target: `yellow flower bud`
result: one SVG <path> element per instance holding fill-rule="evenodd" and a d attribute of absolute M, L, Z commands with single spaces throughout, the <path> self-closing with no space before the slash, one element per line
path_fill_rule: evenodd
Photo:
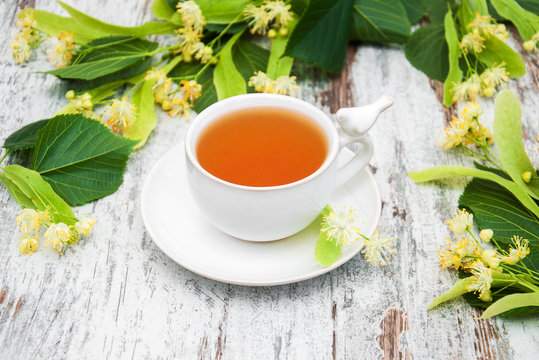
<path fill-rule="evenodd" d="M 491 302 L 492 300 L 492 294 L 490 290 L 488 290 L 478 297 L 479 299 L 480 300 L 484 302 Z"/>
<path fill-rule="evenodd" d="M 277 32 L 273 29 L 272 29 L 268 31 L 268 37 L 271 38 L 275 38 L 277 36 Z"/>
<path fill-rule="evenodd" d="M 482 241 L 486 243 L 490 242 L 493 236 L 493 230 L 491 229 L 483 229 L 480 233 L 479 235 Z"/>
<path fill-rule="evenodd" d="M 279 34 L 284 37 L 288 35 L 288 29 L 283 27 L 281 29 L 280 27 Z"/>
<path fill-rule="evenodd" d="M 531 181 L 532 177 L 532 172 L 530 171 L 524 171 L 521 176 L 524 182 L 529 183 Z"/>
<path fill-rule="evenodd" d="M 534 50 L 535 46 L 534 42 L 530 40 L 531 41 L 528 41 L 524 42 L 523 46 L 526 51 L 530 52 Z"/>
<path fill-rule="evenodd" d="M 66 99 L 71 100 L 75 98 L 75 92 L 72 90 L 70 90 L 66 92 L 65 97 Z"/>
<path fill-rule="evenodd" d="M 172 103 L 167 99 L 162 102 L 162 108 L 164 111 L 168 111 L 172 109 Z"/>
<path fill-rule="evenodd" d="M 84 108 L 88 109 L 92 109 L 93 105 L 93 104 L 91 100 L 84 100 L 82 105 L 83 105 Z"/>
<path fill-rule="evenodd" d="M 487 97 L 492 97 L 496 91 L 494 87 L 488 87 L 483 90 L 483 94 Z"/>

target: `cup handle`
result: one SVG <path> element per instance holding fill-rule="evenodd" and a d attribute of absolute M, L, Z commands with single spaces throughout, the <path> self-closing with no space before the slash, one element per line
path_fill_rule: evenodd
<path fill-rule="evenodd" d="M 338 168 L 336 182 L 336 187 L 339 187 L 351 179 L 355 175 L 358 173 L 368 164 L 372 157 L 374 152 L 374 146 L 371 138 L 369 134 L 364 134 L 361 138 L 357 138 L 352 140 L 341 137 L 340 152 L 347 144 L 354 143 L 362 144 L 360 148 L 354 151 L 355 153 L 354 157 L 345 164 Z M 343 139 L 349 140 L 345 142 L 342 142 Z"/>
<path fill-rule="evenodd" d="M 336 114 L 336 118 L 339 125 L 339 151 L 348 144 L 353 143 L 361 144 L 360 148 L 356 150 L 353 158 L 338 169 L 336 183 L 336 187 L 341 186 L 362 170 L 369 162 L 373 156 L 374 146 L 368 131 L 374 124 L 381 113 L 393 104 L 393 100 L 383 94 L 375 103 L 363 107 L 343 108 L 339 109 Z"/>

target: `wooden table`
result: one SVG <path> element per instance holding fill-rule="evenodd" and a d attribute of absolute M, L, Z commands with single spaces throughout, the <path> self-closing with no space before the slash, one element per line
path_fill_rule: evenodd
<path fill-rule="evenodd" d="M 340 77 L 329 77 L 316 72 L 296 73 L 302 84 L 300 97 L 334 113 L 339 107 L 371 103 L 383 92 L 395 98 L 395 105 L 385 113 L 371 131 L 377 148 L 371 164 L 383 201 L 381 225 L 389 226 L 398 239 L 398 254 L 387 267 L 372 267 L 360 255 L 330 273 L 308 281 L 275 287 L 248 287 L 228 285 L 203 278 L 177 265 L 157 248 L 144 230 L 138 207 L 139 194 L 143 180 L 154 162 L 181 140 L 188 124 L 181 119 L 169 118 L 159 110 L 159 123 L 145 148 L 131 156 L 123 184 L 117 193 L 79 209 L 99 219 L 94 235 L 61 257 L 46 249 L 26 258 L 19 253 L 15 217 L 20 208 L 4 188 L 0 188 L 0 359 L 117 359 L 122 358 L 147 359 L 372 359 L 376 358 L 455 359 L 533 359 L 539 355 L 539 318 L 477 320 L 480 312 L 459 299 L 427 313 L 426 307 L 434 296 L 448 289 L 457 275 L 438 266 L 437 249 L 449 233 L 443 222 L 453 213 L 466 180 L 455 180 L 439 185 L 415 185 L 405 173 L 443 163 L 470 164 L 466 158 L 434 148 L 436 137 L 455 109 L 444 109 L 439 100 L 441 85 L 413 68 L 404 57 L 402 46 L 363 45 L 349 48 L 345 70 Z M 0 141 L 23 125 L 53 115 L 64 103 L 65 85 L 53 77 L 32 72 L 51 67 L 43 60 L 34 61 L 23 67 L 14 64 L 8 44 L 15 31 L 16 11 L 30 6 L 63 13 L 54 1 L 11 0 L 0 2 L 1 33 L 0 60 Z M 124 25 L 135 25 L 151 18 L 151 1 L 74 1 L 70 4 L 101 19 Z M 525 141 L 537 167 L 539 154 L 532 151 L 537 130 L 538 86 L 537 60 L 526 56 L 528 74 L 508 86 L 518 92 L 524 108 Z M 493 102 L 485 102 L 485 115 L 492 120 Z M 509 45 L 521 51 L 513 36 Z"/>

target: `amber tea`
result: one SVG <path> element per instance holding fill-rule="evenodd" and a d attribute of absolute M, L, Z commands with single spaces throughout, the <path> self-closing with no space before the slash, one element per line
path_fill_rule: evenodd
<path fill-rule="evenodd" d="M 196 155 L 199 163 L 206 171 L 223 180 L 244 186 L 262 187 L 282 185 L 294 182 L 304 178 L 315 172 L 322 164 L 327 156 L 328 148 L 327 138 L 321 126 L 304 114 L 287 109 L 272 107 L 255 107 L 229 113 L 216 120 L 203 131 L 198 140 L 196 148 Z"/>

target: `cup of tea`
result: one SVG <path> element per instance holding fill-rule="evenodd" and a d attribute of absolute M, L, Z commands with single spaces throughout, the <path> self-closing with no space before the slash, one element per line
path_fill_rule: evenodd
<path fill-rule="evenodd" d="M 314 106 L 299 99 L 281 95 L 257 93 L 236 96 L 219 101 L 202 111 L 191 124 L 186 134 L 185 148 L 188 184 L 194 201 L 212 224 L 227 234 L 240 239 L 254 241 L 270 241 L 285 238 L 302 230 L 316 218 L 327 204 L 334 189 L 348 181 L 368 164 L 373 154 L 373 145 L 368 132 L 381 112 L 394 103 L 384 95 L 376 103 L 362 107 L 340 109 L 336 114 L 337 124 L 326 114 Z M 353 158 L 339 168 L 337 159 L 339 152 L 346 144 L 358 143 Z"/>

